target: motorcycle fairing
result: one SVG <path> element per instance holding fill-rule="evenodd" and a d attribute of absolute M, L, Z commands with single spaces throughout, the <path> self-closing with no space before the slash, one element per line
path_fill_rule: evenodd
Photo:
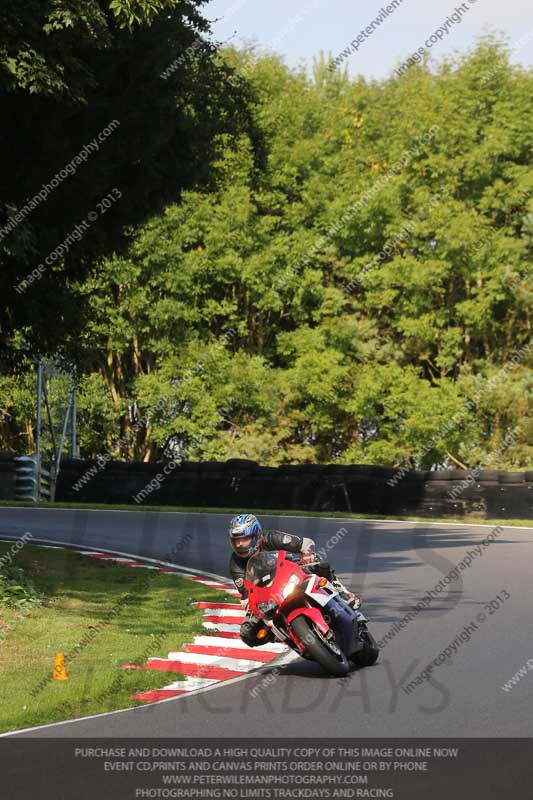
<path fill-rule="evenodd" d="M 329 581 L 328 581 L 323 588 L 318 585 L 319 580 L 323 580 L 317 575 L 313 573 L 305 583 L 305 594 L 310 597 L 313 601 L 321 606 L 326 606 L 331 599 L 331 597 L 340 594 Z"/>

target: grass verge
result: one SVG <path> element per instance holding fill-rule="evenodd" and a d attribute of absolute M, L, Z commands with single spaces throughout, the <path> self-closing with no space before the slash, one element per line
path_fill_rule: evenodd
<path fill-rule="evenodd" d="M 370 520 L 423 522 L 427 523 L 481 524 L 493 527 L 497 526 L 528 527 L 533 528 L 533 519 L 489 519 L 471 516 L 467 518 L 457 517 L 424 517 L 404 515 L 393 516 L 335 511 L 325 511 L 289 510 L 249 508 L 245 511 L 259 515 L 277 516 L 284 517 L 297 516 Z M 86 503 L 71 503 L 67 502 L 53 503 L 44 502 L 36 503 L 24 501 L 0 501 L 0 506 L 10 506 L 52 508 L 111 510 L 138 512 L 146 511 L 172 513 L 216 513 L 230 516 L 239 513 L 243 513 L 243 509 L 239 507 L 222 508 L 218 507 L 184 507 L 178 506 L 132 505 Z"/>
<path fill-rule="evenodd" d="M 0 732 L 7 731 L 140 705 L 130 695 L 151 689 L 159 688 L 183 677 L 179 674 L 148 670 L 122 670 L 121 665 L 127 663 L 146 663 L 147 657 L 165 655 L 171 650 L 177 650 L 201 631 L 202 611 L 190 605 L 194 600 L 232 600 L 221 592 L 180 577 L 141 568 L 134 568 L 86 558 L 64 550 L 53 550 L 27 545 L 13 557 L 13 563 L 22 568 L 40 595 L 41 605 L 21 610 L 0 604 L 0 672 L 2 683 L 0 702 Z M 68 681 L 59 681 L 52 678 L 56 652 L 65 654 Z M 10 550 L 10 544 L 0 543 L 0 559 Z"/>

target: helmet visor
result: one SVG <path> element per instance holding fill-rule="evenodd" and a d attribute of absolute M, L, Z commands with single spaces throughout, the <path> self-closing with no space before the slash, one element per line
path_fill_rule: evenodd
<path fill-rule="evenodd" d="M 232 541 L 233 547 L 236 553 L 242 555 L 246 555 L 249 551 L 252 544 L 253 538 L 252 536 L 241 537 L 233 538 Z"/>

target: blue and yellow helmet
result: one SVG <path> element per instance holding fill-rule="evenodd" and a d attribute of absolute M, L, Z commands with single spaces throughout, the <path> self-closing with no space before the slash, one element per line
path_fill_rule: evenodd
<path fill-rule="evenodd" d="M 228 532 L 230 544 L 237 556 L 241 557 L 248 557 L 254 554 L 260 547 L 262 536 L 262 529 L 260 523 L 254 515 L 245 513 L 238 515 L 231 519 Z"/>

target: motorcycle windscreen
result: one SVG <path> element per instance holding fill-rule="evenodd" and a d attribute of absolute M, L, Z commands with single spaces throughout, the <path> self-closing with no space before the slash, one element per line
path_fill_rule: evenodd
<path fill-rule="evenodd" d="M 251 557 L 248 562 L 246 573 L 246 580 L 256 586 L 264 588 L 272 585 L 275 577 L 277 566 L 277 552 L 261 552 Z"/>

